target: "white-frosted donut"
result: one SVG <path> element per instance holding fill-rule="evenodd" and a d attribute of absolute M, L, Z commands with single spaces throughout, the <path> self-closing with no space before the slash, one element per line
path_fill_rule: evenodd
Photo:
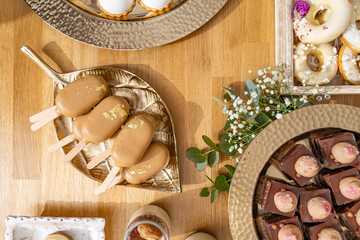
<path fill-rule="evenodd" d="M 310 5 L 310 9 L 304 18 L 298 18 L 294 19 L 294 30 L 299 39 L 303 42 L 317 44 L 326 43 L 330 42 L 336 38 L 344 31 L 351 21 L 351 17 L 353 9 L 353 5 L 351 0 L 309 0 L 307 1 Z"/>
<path fill-rule="evenodd" d="M 359 85 L 360 83 L 360 53 L 354 51 L 345 45 L 343 45 L 339 53 L 339 68 L 340 72 L 344 78 L 346 80 L 352 84 L 356 84 Z"/>
<path fill-rule="evenodd" d="M 351 23 L 347 28 L 342 34 L 340 38 L 343 42 L 345 44 L 354 51 L 359 52 L 360 52 L 360 0 L 353 0 L 354 7 L 352 16 Z"/>
<path fill-rule="evenodd" d="M 336 74 L 338 69 L 337 58 L 337 51 L 331 44 L 327 43 L 318 45 L 306 44 L 300 42 L 297 46 L 295 50 L 294 57 L 294 75 L 296 79 L 303 83 L 306 83 L 306 85 L 324 85 L 334 78 Z M 312 69 L 308 66 L 307 59 L 309 55 L 315 56 L 319 61 L 319 69 Z"/>
<path fill-rule="evenodd" d="M 142 6 L 148 10 L 151 11 L 157 11 L 162 10 L 169 7 L 173 0 L 138 0 L 141 5 Z"/>
<path fill-rule="evenodd" d="M 134 7 L 136 3 L 136 0 L 98 0 L 98 2 L 102 11 L 106 14 L 114 17 L 118 17 L 120 16 L 127 15 Z"/>

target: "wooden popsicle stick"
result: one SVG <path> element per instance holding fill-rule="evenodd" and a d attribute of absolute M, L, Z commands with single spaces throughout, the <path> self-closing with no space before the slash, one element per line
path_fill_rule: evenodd
<path fill-rule="evenodd" d="M 120 170 L 120 168 L 116 166 L 114 166 L 102 184 L 94 190 L 94 192 L 97 196 L 98 195 L 103 192 L 107 190 L 114 179 Z"/>
<path fill-rule="evenodd" d="M 93 169 L 95 167 L 100 163 L 106 159 L 107 157 L 111 155 L 111 148 L 108 148 L 108 149 L 98 155 L 92 160 L 87 164 L 87 168 L 89 169 Z"/>
<path fill-rule="evenodd" d="M 109 189 L 112 187 L 125 180 L 122 175 L 121 173 L 120 176 L 115 177 L 111 183 L 108 188 Z"/>
<path fill-rule="evenodd" d="M 69 152 L 68 153 L 68 154 L 64 156 L 63 161 L 63 162 L 67 163 L 71 161 L 87 144 L 85 142 L 81 141 Z"/>
<path fill-rule="evenodd" d="M 53 112 L 49 112 L 48 115 L 44 116 L 43 118 L 32 125 L 31 128 L 32 131 L 36 131 L 51 121 L 60 116 L 59 115 L 56 111 L 55 111 L 51 111 Z"/>
<path fill-rule="evenodd" d="M 48 151 L 50 152 L 54 152 L 55 151 L 75 140 L 75 139 L 74 135 L 71 134 L 66 137 L 62 139 L 54 144 L 48 147 Z"/>
<path fill-rule="evenodd" d="M 56 110 L 56 105 L 53 106 L 45 110 L 30 117 L 29 119 L 31 123 L 35 123 L 35 122 L 39 121 L 48 115 L 49 113 L 57 111 Z"/>

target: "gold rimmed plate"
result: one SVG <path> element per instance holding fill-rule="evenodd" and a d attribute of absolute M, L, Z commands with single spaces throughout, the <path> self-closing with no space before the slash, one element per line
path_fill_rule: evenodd
<path fill-rule="evenodd" d="M 103 48 L 127 50 L 144 49 L 159 46 L 170 43 L 184 37 L 199 28 L 211 19 L 225 4 L 229 0 L 176 0 L 174 8 L 170 11 L 161 15 L 149 18 L 144 16 L 145 13 L 141 10 L 136 19 L 129 21 L 122 21 L 107 19 L 102 17 L 91 0 L 88 10 L 84 10 L 84 6 L 80 7 L 75 5 L 67 0 L 25 0 L 32 10 L 50 25 L 64 34 L 72 38 L 85 43 Z M 132 17 L 137 17 L 134 13 Z"/>
<path fill-rule="evenodd" d="M 325 105 L 316 105 L 297 110 L 286 115 L 281 119 L 274 122 L 264 129 L 253 141 L 249 146 L 242 157 L 237 168 L 232 181 L 228 205 L 228 213 L 231 232 L 233 239 L 255 239 L 259 238 L 259 230 L 256 226 L 254 217 L 258 215 L 258 210 L 256 204 L 254 204 L 254 195 L 259 176 L 265 173 L 272 175 L 281 173 L 269 167 L 268 160 L 279 148 L 290 140 L 301 139 L 309 133 L 323 129 L 334 128 L 356 133 L 360 133 L 360 108 L 346 105 L 334 104 L 327 104 Z"/>

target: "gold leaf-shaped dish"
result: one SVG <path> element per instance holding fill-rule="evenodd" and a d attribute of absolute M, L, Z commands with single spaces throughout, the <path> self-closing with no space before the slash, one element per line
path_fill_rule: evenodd
<path fill-rule="evenodd" d="M 128 184 L 124 186 L 176 193 L 181 193 L 181 187 L 180 174 L 178 165 L 177 146 L 173 121 L 168 108 L 157 92 L 147 83 L 132 73 L 115 67 L 101 67 L 78 71 L 64 75 L 63 80 L 67 82 L 71 82 L 85 75 L 90 74 L 100 75 L 106 80 L 110 90 L 110 94 L 124 97 L 128 101 L 131 108 L 130 115 L 141 112 L 145 112 L 155 116 L 157 123 L 157 129 L 152 140 L 161 142 L 167 145 L 170 151 L 171 157 L 168 166 L 159 173 L 147 181 L 138 185 Z M 92 160 L 95 156 L 103 152 L 109 147 L 108 141 L 96 144 L 90 144 L 79 154 L 72 160 L 71 164 L 86 176 L 94 180 L 101 182 L 104 180 L 113 166 L 113 161 L 110 156 L 103 162 L 96 167 L 90 170 L 86 168 L 87 163 Z M 57 138 L 62 139 L 71 133 L 73 119 L 62 116 L 54 121 Z M 54 98 L 58 92 L 67 84 L 54 79 Z M 65 155 L 75 146 L 74 142 L 62 148 Z"/>

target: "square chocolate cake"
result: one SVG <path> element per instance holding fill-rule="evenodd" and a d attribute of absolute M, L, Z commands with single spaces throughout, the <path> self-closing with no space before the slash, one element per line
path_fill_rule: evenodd
<path fill-rule="evenodd" d="M 260 178 L 256 195 L 255 200 L 258 204 L 260 204 L 262 209 L 268 212 L 289 217 L 293 217 L 298 204 L 298 202 L 300 191 L 298 187 L 284 183 L 279 180 L 274 179 L 265 177 Z"/>
<path fill-rule="evenodd" d="M 326 222 L 311 226 L 307 227 L 309 238 L 311 240 L 325 239 L 328 240 L 334 239 L 341 240 L 346 240 L 345 235 L 337 219 L 332 219 Z"/>
<path fill-rule="evenodd" d="M 343 210 L 339 211 L 339 214 L 342 221 L 347 228 L 353 232 L 356 236 L 360 238 L 360 201 L 353 203 L 346 206 Z"/>
<path fill-rule="evenodd" d="M 305 145 L 301 144 L 296 144 L 291 141 L 281 148 L 277 153 L 272 156 L 271 161 L 281 170 L 288 176 L 295 181 L 298 185 L 303 186 L 309 182 L 313 177 L 317 175 L 320 170 L 322 169 L 322 165 L 318 159 L 314 155 Z"/>
<path fill-rule="evenodd" d="M 336 213 L 332 204 L 331 194 L 329 189 L 323 188 L 316 188 L 312 187 L 301 191 L 300 196 L 299 211 L 302 222 L 307 223 L 326 222 L 338 217 Z"/>
<path fill-rule="evenodd" d="M 316 146 L 319 150 L 325 166 L 330 169 L 334 169 L 349 166 L 353 166 L 357 167 L 360 163 L 360 158 L 359 151 L 355 137 L 353 133 L 347 132 L 333 134 L 332 135 L 316 138 L 314 142 Z"/>
<path fill-rule="evenodd" d="M 346 169 L 339 169 L 329 173 L 324 174 L 320 176 L 321 182 L 327 185 L 331 190 L 334 201 L 336 205 L 342 205 L 359 200 L 360 198 L 360 174 L 356 168 L 348 168 Z"/>
<path fill-rule="evenodd" d="M 263 231 L 262 232 L 263 236 L 261 237 L 264 239 L 269 239 L 273 240 L 286 239 L 286 237 L 289 239 L 295 239 L 299 240 L 304 239 L 303 231 L 298 216 L 290 217 L 290 218 L 283 216 L 275 215 L 265 216 L 258 217 L 256 221 L 259 226 Z"/>

